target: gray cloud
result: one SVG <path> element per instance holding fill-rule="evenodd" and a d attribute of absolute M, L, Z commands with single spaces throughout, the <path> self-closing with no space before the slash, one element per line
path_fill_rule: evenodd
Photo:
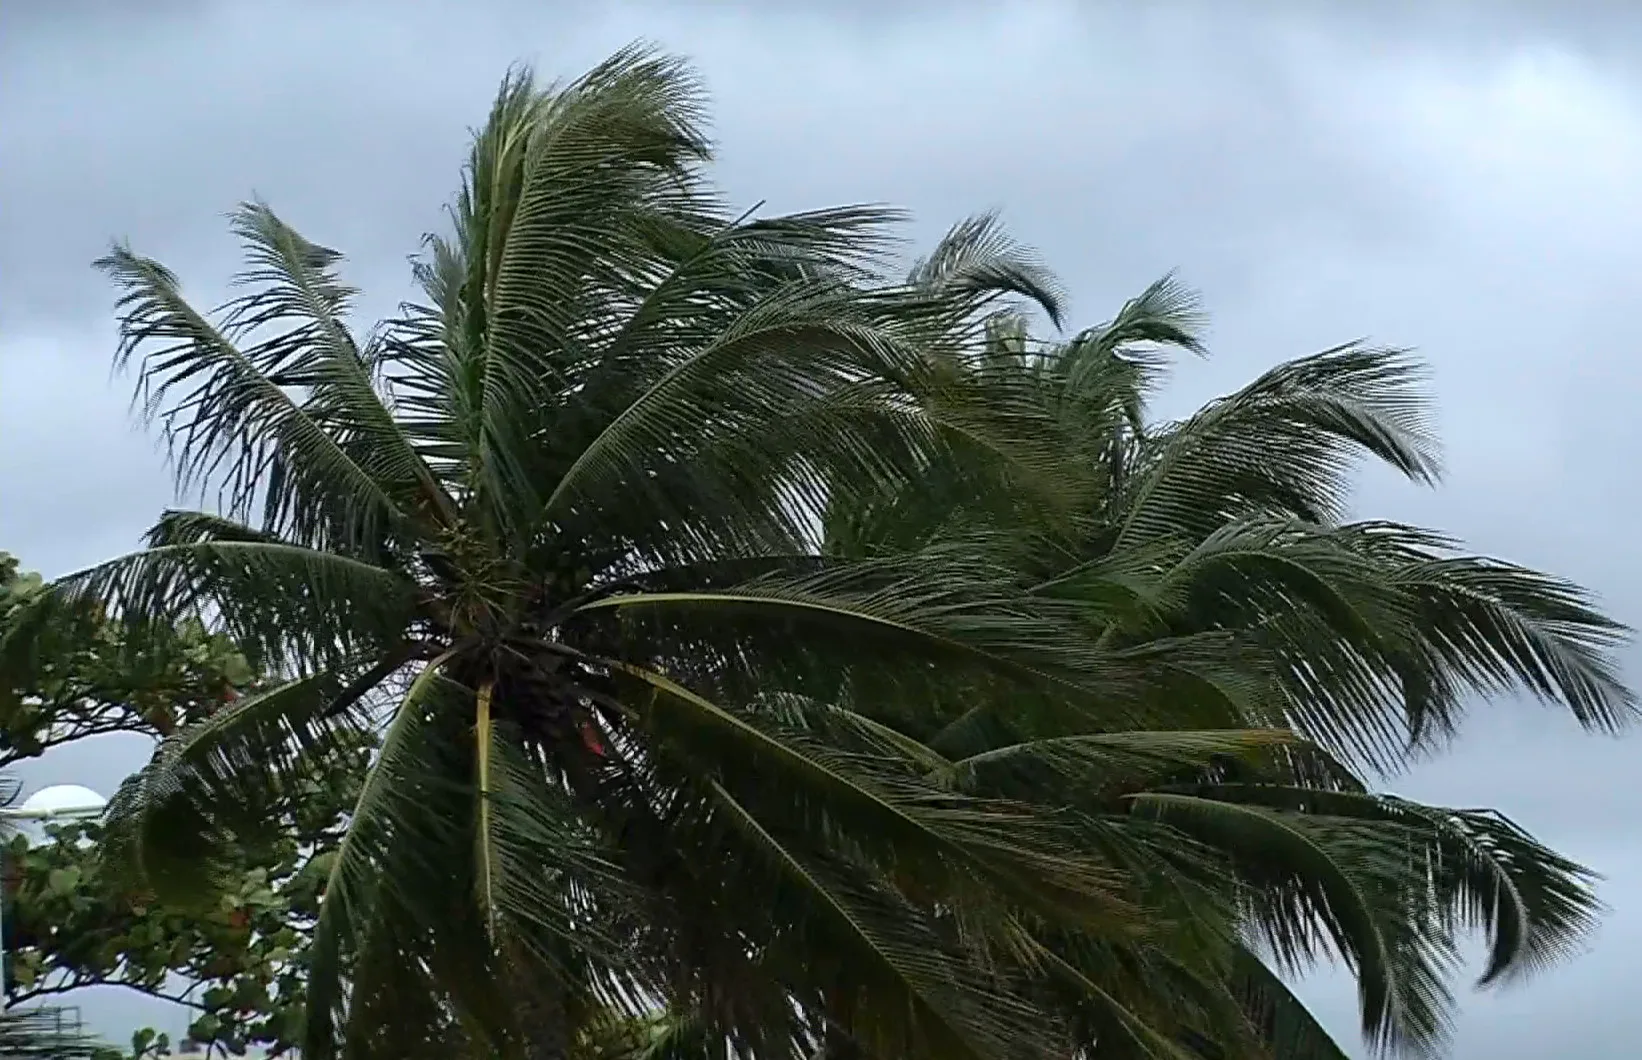
<path fill-rule="evenodd" d="M 1169 267 L 1203 289 L 1216 320 L 1213 361 L 1183 366 L 1169 408 L 1183 409 L 1286 357 L 1359 336 L 1421 346 L 1433 363 L 1449 449 L 1450 483 L 1427 494 L 1370 474 L 1362 510 L 1459 532 L 1481 550 L 1564 572 L 1598 588 L 1621 618 L 1642 619 L 1642 577 L 1631 562 L 1629 469 L 1639 447 L 1630 283 L 1641 265 L 1642 94 L 1631 71 L 1642 54 L 1642 21 L 1623 3 L 1149 5 L 811 2 L 798 4 L 276 3 L 15 3 L 0 52 L 0 545 L 55 573 L 124 549 L 169 496 L 158 453 L 127 426 L 124 384 L 108 383 L 109 292 L 86 264 L 116 235 L 171 264 L 209 302 L 234 264 L 220 214 L 257 192 L 311 236 L 347 250 L 377 309 L 404 293 L 404 260 L 454 187 L 465 138 L 509 61 L 531 59 L 544 74 L 572 74 L 639 35 L 696 57 L 715 97 L 725 186 L 739 199 L 779 209 L 875 199 L 913 206 L 920 240 L 967 212 L 995 205 L 1070 281 L 1077 322 L 1094 321 Z M 1524 703 L 1479 708 L 1457 750 L 1391 783 L 1406 794 L 1498 807 L 1608 873 L 1613 916 L 1590 955 L 1523 989 L 1466 1000 L 1454 1054 L 1463 1060 L 1630 1056 L 1642 1022 L 1622 983 L 1642 932 L 1642 850 L 1628 816 L 1642 794 L 1633 745 L 1580 736 L 1569 721 Z M 94 778 L 132 763 L 141 749 L 122 743 L 41 764 L 33 779 Z M 1352 1027 L 1350 990 L 1327 976 L 1306 987 L 1334 1026 Z"/>

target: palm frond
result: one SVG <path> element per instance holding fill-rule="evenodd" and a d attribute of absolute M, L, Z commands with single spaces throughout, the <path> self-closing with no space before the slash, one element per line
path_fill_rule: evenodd
<path fill-rule="evenodd" d="M 1217 401 L 1182 422 L 1155 432 L 1120 525 L 1118 546 L 1180 532 L 1196 539 L 1227 519 L 1251 513 L 1284 513 L 1317 523 L 1335 522 L 1344 514 L 1348 472 L 1358 454 L 1373 455 L 1418 482 L 1432 482 L 1439 471 L 1436 444 L 1429 425 L 1428 402 L 1419 386 L 1425 372 L 1403 352 L 1348 345 L 1277 366 L 1235 394 Z"/>
<path fill-rule="evenodd" d="M 948 954 L 912 907 L 884 908 L 881 893 L 850 883 L 838 868 L 810 861 L 787 848 L 720 784 L 712 787 L 714 799 L 736 829 L 767 856 L 777 876 L 789 886 L 798 887 L 822 911 L 829 926 L 824 950 L 851 954 L 852 997 L 842 1013 L 857 1036 L 864 1036 L 879 1049 L 910 1051 L 930 1049 L 949 1055 L 976 1057 L 1040 1055 L 1041 1043 L 1054 1041 L 1037 1012 L 1021 998 L 1014 997 L 966 971 L 963 961 Z"/>
<path fill-rule="evenodd" d="M 1116 358 L 1146 370 L 1161 367 L 1154 357 L 1157 348 L 1179 348 L 1201 356 L 1208 354 L 1203 335 L 1207 321 L 1198 293 L 1182 284 L 1172 272 L 1151 283 L 1141 294 L 1129 300 L 1110 321 L 1084 331 L 1053 357 L 1056 367 L 1064 373 L 1073 389 L 1087 390 L 1085 371 L 1103 359 Z M 1141 395 L 1159 380 L 1148 372 Z"/>
<path fill-rule="evenodd" d="M 1391 796 L 1354 792 L 1333 792 L 1266 784 L 1219 784 L 1196 787 L 1196 793 L 1213 799 L 1393 826 L 1403 837 L 1414 884 L 1427 889 L 1449 932 L 1481 929 L 1490 940 L 1490 955 L 1479 986 L 1524 977 L 1571 953 L 1588 939 L 1602 907 L 1592 891 L 1593 872 L 1550 850 L 1498 812 L 1428 806 Z"/>
<path fill-rule="evenodd" d="M 1321 930 L 1351 966 L 1358 981 L 1365 1034 L 1376 1043 L 1397 1030 L 1399 994 L 1393 955 L 1373 906 L 1374 876 L 1392 859 L 1395 847 L 1386 844 L 1330 842 L 1314 821 L 1271 813 L 1260 808 L 1172 793 L 1148 792 L 1131 797 L 1132 811 L 1179 828 L 1184 833 L 1227 852 L 1252 877 L 1280 885 L 1287 916 L 1271 916 L 1258 924 L 1284 961 L 1298 967 L 1316 958 L 1311 931 Z"/>
<path fill-rule="evenodd" d="M 1081 1005 L 1094 1031 L 1094 1047 L 1103 1052 L 1110 1050 L 1117 1055 L 1133 1056 L 1139 1060 L 1190 1060 L 1189 1054 L 1179 1045 L 1148 1024 L 1110 995 L 1106 989 L 1086 976 L 1070 962 L 1050 949 L 1042 948 L 1040 954 L 1051 976 L 1068 982 L 1080 995 Z"/>
<path fill-rule="evenodd" d="M 1181 772 L 1224 764 L 1228 759 L 1248 763 L 1255 768 L 1280 760 L 1282 771 L 1300 775 L 1320 784 L 1349 785 L 1356 779 L 1318 748 L 1306 744 L 1288 730 L 1248 729 L 1212 731 L 1130 731 L 1091 733 L 1034 739 L 990 748 L 945 765 L 943 778 L 963 789 L 985 784 L 988 788 L 1012 782 L 1080 785 L 1091 796 L 1119 794 Z"/>
<path fill-rule="evenodd" d="M 1234 987 L 1245 1009 L 1246 1017 L 1271 1056 L 1283 1060 L 1351 1060 L 1349 1056 L 1282 980 L 1258 956 L 1246 949 L 1239 947 L 1234 974 Z"/>
<path fill-rule="evenodd" d="M 163 543 L 61 577 L 38 606 L 45 611 L 75 606 L 79 601 L 96 601 L 121 620 L 163 629 L 189 617 L 226 632 L 260 668 L 296 667 L 306 673 L 401 642 L 419 596 L 415 584 L 403 575 L 345 555 L 275 540 L 252 531 L 223 533 L 223 524 L 172 514 L 156 529 L 154 539 Z"/>
<path fill-rule="evenodd" d="M 146 765 L 122 783 L 107 810 L 107 844 L 113 863 L 134 871 L 140 883 L 168 900 L 189 903 L 215 893 L 214 855 L 218 845 L 236 833 L 255 828 L 279 798 L 288 797 L 314 759 L 334 752 L 368 724 L 360 701 L 408 660 L 403 650 L 377 662 L 306 676 L 260 691 L 221 708 L 218 712 L 163 739 Z"/>
<path fill-rule="evenodd" d="M 783 730 L 736 714 L 657 673 L 611 660 L 607 664 L 651 689 L 648 706 L 660 737 L 703 751 L 708 741 L 719 746 L 717 757 L 726 758 L 726 743 L 743 747 L 745 767 L 764 771 L 768 782 L 815 791 L 838 824 L 850 827 L 851 843 L 875 852 L 910 874 L 928 878 L 931 887 L 952 895 L 974 892 L 974 879 L 1063 915 L 1080 908 L 1085 916 L 1111 915 L 1121 904 L 1113 894 L 1114 880 L 1099 863 L 1067 853 L 1050 817 L 1025 805 L 956 798 L 918 780 L 918 773 L 906 768 L 898 778 L 892 764 L 839 751 L 793 730 Z"/>
<path fill-rule="evenodd" d="M 491 519 L 516 531 L 529 525 L 542 500 L 536 467 L 521 462 L 544 412 L 557 404 L 547 388 L 561 386 L 603 322 L 603 300 L 654 272 L 656 256 L 649 242 L 654 231 L 669 224 L 710 225 L 714 207 L 694 170 L 710 153 L 702 127 L 701 92 L 693 76 L 681 62 L 640 47 L 624 50 L 564 89 L 542 92 L 525 71 L 505 83 L 488 126 L 476 142 L 465 189 L 455 211 L 467 271 L 446 409 L 464 425 L 458 430 L 469 455 L 465 490 L 474 491 Z"/>
<path fill-rule="evenodd" d="M 914 287 L 991 294 L 1013 294 L 1024 298 L 1043 311 L 1057 328 L 1063 320 L 1065 296 L 1058 280 L 1030 249 L 1014 241 L 1001 227 L 997 214 L 982 214 L 961 221 L 945 234 L 930 254 L 915 264 L 908 279 Z"/>
<path fill-rule="evenodd" d="M 399 893 L 390 880 L 373 872 L 389 847 L 391 834 L 408 814 L 404 811 L 432 793 L 417 791 L 440 778 L 426 757 L 433 749 L 424 734 L 433 719 L 434 702 L 443 689 L 445 658 L 430 661 L 410 684 L 387 729 L 377 757 L 363 783 L 342 843 L 329 858 L 326 883 L 312 939 L 303 1053 L 321 1060 L 335 1055 L 348 1012 L 343 961 L 360 946 L 373 914 L 386 914 L 383 904 Z M 405 843 L 402 852 L 415 849 L 414 844 Z M 393 890 L 377 895 L 377 886 Z"/>
<path fill-rule="evenodd" d="M 217 491 L 226 512 L 237 518 L 249 518 L 260 501 L 266 528 L 349 549 L 371 548 L 406 517 L 386 485 L 371 474 L 280 376 L 291 367 L 295 351 L 286 342 L 258 343 L 230 318 L 218 325 L 186 301 L 173 274 L 159 264 L 118 245 L 97 263 L 119 286 L 120 340 L 117 367 L 140 358 L 138 390 L 148 420 L 160 422 L 168 441 L 180 490 Z M 254 344 L 242 347 L 235 339 L 248 338 Z"/>
<path fill-rule="evenodd" d="M 714 507 L 731 515 L 771 518 L 758 510 L 742 515 L 746 501 L 737 502 L 728 487 L 789 479 L 800 485 L 805 461 L 823 468 L 890 464 L 870 444 L 888 441 L 882 428 L 893 423 L 874 402 L 872 418 L 857 426 L 839 414 L 817 424 L 791 415 L 824 411 L 827 391 L 852 390 L 871 377 L 872 358 L 893 357 L 905 367 L 912 357 L 859 311 L 855 294 L 824 281 L 812 284 L 790 283 L 740 310 L 722 333 L 702 336 L 698 345 L 620 409 L 577 455 L 548 496 L 544 510 L 549 517 L 574 496 L 589 504 L 619 488 L 649 494 L 645 480 L 667 472 L 666 466 L 701 457 L 701 442 L 724 444 L 704 431 L 743 434 L 750 428 L 783 425 L 791 436 L 804 427 L 816 427 L 783 444 L 778 433 L 760 431 L 755 437 L 767 447 L 763 453 L 744 444 L 723 455 L 738 457 L 741 466 L 727 459 L 714 468 L 725 479 L 722 491 L 705 497 L 701 477 L 688 499 L 716 501 Z M 693 515 L 675 502 L 654 512 L 653 518 L 687 525 Z M 816 510 L 818 501 L 778 493 L 789 504 L 796 500 L 806 509 Z M 747 498 L 762 505 L 769 502 L 752 491 Z M 861 427 L 881 429 L 862 438 Z"/>
<path fill-rule="evenodd" d="M 455 514 L 454 503 L 422 458 L 378 388 L 374 376 L 381 351 L 359 345 L 344 321 L 356 293 L 336 277 L 341 254 L 306 240 L 260 201 L 242 204 L 231 216 L 231 225 L 245 247 L 249 268 L 237 278 L 237 285 L 252 289 L 233 304 L 230 329 L 260 334 L 262 355 L 280 366 L 276 377 L 282 386 L 301 388 L 304 410 L 334 438 L 403 512 L 419 514 L 429 525 L 448 524 Z"/>
<path fill-rule="evenodd" d="M 1585 728 L 1619 731 L 1637 718 L 1637 703 L 1612 662 L 1611 651 L 1629 635 L 1626 627 L 1597 611 L 1589 594 L 1566 580 L 1486 557 L 1420 554 L 1410 549 L 1395 576 L 1400 590 L 1414 599 L 1424 655 L 1450 675 L 1450 689 L 1493 695 L 1521 687 L 1544 701 L 1565 705 Z M 1457 695 L 1444 698 L 1440 681 L 1428 681 L 1424 688 L 1437 694 L 1413 705 L 1418 711 L 1410 721 L 1416 734 L 1451 732 Z"/>
<path fill-rule="evenodd" d="M 906 681 L 943 678 L 938 666 L 959 666 L 1019 682 L 1023 686 L 1052 686 L 1066 694 L 1088 693 L 1099 682 L 1112 695 L 1122 688 L 1123 671 L 1107 655 L 1090 651 L 1087 641 L 1051 607 L 1034 605 L 1020 596 L 1008 572 L 991 564 L 988 552 L 965 540 L 943 543 L 908 555 L 822 564 L 818 570 L 798 574 L 776 573 L 722 589 L 687 592 L 615 592 L 579 606 L 578 614 L 616 613 L 647 624 L 632 629 L 664 646 L 673 628 L 698 636 L 715 627 L 738 639 L 740 653 L 755 652 L 762 637 L 780 637 L 784 646 L 778 654 L 760 657 L 771 666 L 802 665 L 807 654 L 821 656 L 835 644 L 865 661 L 864 651 L 885 652 Z M 704 615 L 713 615 L 713 627 L 690 621 Z M 789 639 L 803 629 L 804 641 Z M 907 666 L 915 656 L 923 665 Z"/>

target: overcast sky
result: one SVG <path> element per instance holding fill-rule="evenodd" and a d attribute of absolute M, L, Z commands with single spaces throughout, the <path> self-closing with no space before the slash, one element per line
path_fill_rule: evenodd
<path fill-rule="evenodd" d="M 1236 385 L 1279 360 L 1360 336 L 1418 348 L 1434 363 L 1450 477 L 1434 494 L 1373 477 L 1361 492 L 1363 514 L 1421 522 L 1463 535 L 1478 550 L 1555 570 L 1594 586 L 1617 616 L 1642 625 L 1642 569 L 1633 558 L 1642 392 L 1634 309 L 1642 248 L 1642 25 L 1619 3 L 1315 4 L 1221 0 L 1202 4 L 796 2 L 757 4 L 219 0 L 5 0 L 0 55 L 0 546 L 53 575 L 127 549 L 170 496 L 162 460 L 127 418 L 128 384 L 110 378 L 111 292 L 87 264 L 117 235 L 173 266 L 203 301 L 214 301 L 234 260 L 221 215 L 255 192 L 310 237 L 345 250 L 377 309 L 407 292 L 406 261 L 454 188 L 466 138 L 512 60 L 569 77 L 638 36 L 696 59 L 715 97 L 722 181 L 737 200 L 787 210 L 871 199 L 912 207 L 925 242 L 961 215 L 994 206 L 1065 275 L 1076 324 L 1094 323 L 1170 267 L 1203 291 L 1214 318 L 1212 361 L 1185 366 L 1169 399 L 1175 411 Z M 1454 1056 L 1462 1060 L 1634 1057 L 1642 1037 L 1635 954 L 1642 951 L 1642 744 L 1584 736 L 1566 719 L 1525 703 L 1478 705 L 1458 750 L 1389 785 L 1406 795 L 1500 809 L 1603 872 L 1612 914 L 1589 955 L 1508 993 L 1464 996 Z M 30 782 L 81 781 L 109 790 L 143 748 L 115 741 L 60 756 L 30 771 Z M 1319 1013 L 1354 1042 L 1350 986 L 1327 976 L 1305 986 Z M 85 1003 L 101 1028 L 123 1036 L 143 1010 L 102 995 Z"/>

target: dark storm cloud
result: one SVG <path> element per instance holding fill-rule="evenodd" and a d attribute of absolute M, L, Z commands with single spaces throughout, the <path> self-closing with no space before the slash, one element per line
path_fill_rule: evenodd
<path fill-rule="evenodd" d="M 1632 73 L 1642 55 L 1642 21 L 1632 3 L 1475 3 L 953 4 L 812 0 L 803 3 L 273 2 L 74 3 L 4 0 L 0 47 L 0 545 L 55 573 L 125 549 L 168 497 L 159 456 L 127 426 L 125 383 L 109 384 L 110 292 L 86 264 L 118 235 L 172 265 L 204 302 L 220 296 L 233 260 L 221 213 L 256 192 L 312 237 L 345 250 L 377 310 L 405 293 L 405 260 L 454 187 L 465 140 L 508 62 L 531 59 L 544 75 L 570 75 L 641 35 L 696 57 L 714 96 L 724 184 L 736 200 L 784 209 L 870 199 L 910 205 L 921 241 L 964 213 L 994 205 L 1066 275 L 1077 324 L 1093 322 L 1170 267 L 1203 289 L 1215 320 L 1213 361 L 1183 366 L 1167 407 L 1179 411 L 1284 358 L 1359 336 L 1420 347 L 1433 363 L 1451 475 L 1444 490 L 1424 494 L 1374 474 L 1365 481 L 1363 512 L 1445 527 L 1491 553 L 1561 571 L 1599 588 L 1619 616 L 1642 621 L 1642 569 L 1632 561 L 1633 467 L 1642 442 L 1632 305 L 1642 262 L 1642 94 Z M 1642 931 L 1642 848 L 1629 819 L 1642 794 L 1637 745 L 1582 737 L 1565 718 L 1525 703 L 1477 710 L 1457 751 L 1390 783 L 1406 794 L 1500 808 L 1608 873 L 1613 915 L 1591 956 L 1508 994 L 1466 1000 L 1455 1055 L 1463 1060 L 1634 1056 L 1642 1021 L 1625 984 Z M 35 775 L 82 778 L 132 762 L 138 749 L 121 744 L 46 763 Z M 1309 986 L 1333 1026 L 1352 1027 L 1349 989 L 1329 978 Z"/>

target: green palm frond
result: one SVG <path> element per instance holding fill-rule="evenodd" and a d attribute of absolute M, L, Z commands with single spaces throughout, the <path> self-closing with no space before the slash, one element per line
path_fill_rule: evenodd
<path fill-rule="evenodd" d="M 1127 1008 L 1098 983 L 1092 980 L 1059 953 L 1044 947 L 1040 952 L 1049 977 L 1067 982 L 1078 995 L 1077 1007 L 1091 1032 L 1088 1036 L 1096 1050 L 1143 1060 L 1189 1060 L 1190 1056 L 1182 1046 L 1164 1035 Z"/>
<path fill-rule="evenodd" d="M 281 386 L 302 388 L 305 408 L 400 508 L 436 524 L 447 524 L 455 515 L 454 503 L 422 458 L 381 392 L 374 374 L 383 351 L 368 344 L 362 349 L 344 321 L 357 292 L 341 283 L 336 274 L 340 253 L 310 242 L 279 219 L 265 203 L 244 203 L 231 217 L 232 227 L 246 247 L 248 267 L 236 282 L 252 291 L 233 304 L 232 329 L 257 333 L 271 360 L 280 364 L 277 377 Z M 288 498 L 274 495 L 267 500 L 270 508 L 299 500 L 294 492 Z"/>
<path fill-rule="evenodd" d="M 1120 904 L 1110 896 L 1116 881 L 1102 865 L 1066 852 L 1065 838 L 1050 817 L 1025 804 L 957 797 L 920 778 L 916 762 L 901 764 L 882 757 L 876 760 L 813 739 L 811 734 L 736 715 L 654 673 L 621 664 L 613 664 L 651 688 L 650 707 L 663 739 L 679 742 L 682 750 L 702 753 L 710 741 L 728 764 L 735 761 L 730 746 L 746 747 L 745 768 L 763 774 L 765 786 L 794 786 L 821 794 L 827 815 L 857 835 L 853 842 L 941 893 L 960 895 L 972 892 L 971 881 L 977 878 L 1022 900 L 1047 907 L 1110 913 Z"/>
<path fill-rule="evenodd" d="M 409 685 L 386 730 L 379 753 L 360 789 L 343 842 L 328 858 L 327 877 L 312 946 L 305 1051 L 327 1056 L 334 1047 L 336 1028 L 346 1021 L 343 959 L 359 944 L 373 915 L 386 916 L 388 903 L 401 892 L 405 881 L 394 881 L 374 871 L 390 846 L 393 829 L 403 818 L 418 819 L 417 808 L 448 801 L 451 781 L 440 782 L 427 727 L 435 723 L 429 706 L 438 695 L 455 696 L 455 690 L 444 688 L 443 665 L 449 660 L 441 658 L 428 663 Z M 422 833 L 434 849 L 449 842 L 439 833 Z M 415 931 L 415 922 L 408 920 L 393 930 Z M 453 826 L 447 823 L 440 832 L 449 832 Z M 438 901 L 431 894 L 424 901 Z"/>
<path fill-rule="evenodd" d="M 343 554 L 246 533 L 233 536 L 197 535 L 175 540 L 181 521 L 173 514 L 156 527 L 155 540 L 170 540 L 62 577 L 39 606 L 43 611 L 94 600 L 125 621 L 163 630 L 186 618 L 200 618 L 229 634 L 257 666 L 290 665 L 309 673 L 374 649 L 386 650 L 403 640 L 406 626 L 416 617 L 417 585 L 404 575 Z"/>
<path fill-rule="evenodd" d="M 1000 224 L 996 214 L 982 214 L 964 220 L 949 230 L 928 256 L 915 263 L 908 280 L 914 287 L 991 294 L 1006 293 L 1021 296 L 1043 311 L 1057 327 L 1063 318 L 1065 296 L 1058 278 L 1050 272 L 1033 251 L 1017 243 Z"/>
<path fill-rule="evenodd" d="M 1596 877 L 1587 869 L 1551 851 L 1497 812 L 1428 806 L 1395 797 L 1357 792 L 1334 792 L 1259 784 L 1220 784 L 1197 787 L 1196 792 L 1214 799 L 1395 826 L 1408 844 L 1404 856 L 1439 907 L 1449 930 L 1481 929 L 1490 938 L 1490 956 L 1479 984 L 1530 974 L 1568 954 L 1588 939 L 1601 908 L 1591 889 Z"/>
<path fill-rule="evenodd" d="M 296 679 L 245 697 L 161 740 L 148 764 L 125 781 L 108 804 L 105 840 L 115 862 L 135 870 L 139 883 L 168 900 L 189 903 L 216 892 L 212 854 L 218 841 L 246 829 L 255 829 L 270 808 L 266 801 L 287 793 L 313 759 L 356 744 L 345 737 L 360 733 L 366 722 L 361 700 L 409 660 L 403 651 L 370 663 Z"/>
<path fill-rule="evenodd" d="M 1358 454 L 1374 456 L 1418 482 L 1433 482 L 1438 472 L 1437 451 L 1422 390 L 1424 369 L 1402 351 L 1346 346 L 1279 365 L 1236 393 L 1212 403 L 1190 418 L 1154 431 L 1118 526 L 1118 546 L 1179 532 L 1196 537 L 1241 514 L 1282 513 L 1317 523 L 1336 522 L 1343 513 L 1350 471 Z"/>
<path fill-rule="evenodd" d="M 872 359 L 889 358 L 899 370 L 911 356 L 867 319 L 851 320 L 856 297 L 825 281 L 801 286 L 788 284 L 768 297 L 743 307 L 724 331 L 711 336 L 618 411 L 577 455 L 546 499 L 543 517 L 551 519 L 562 505 L 579 494 L 585 504 L 600 498 L 597 481 L 631 483 L 657 462 L 679 462 L 700 455 L 687 449 L 673 454 L 680 442 L 700 444 L 699 424 L 714 422 L 719 430 L 737 431 L 741 422 L 764 424 L 773 413 L 805 410 L 818 396 L 818 387 L 834 390 L 856 386 L 874 367 Z M 764 454 L 742 445 L 725 455 L 760 461 L 752 467 L 765 478 L 802 473 L 801 455 L 812 459 L 848 443 L 864 456 L 870 452 L 864 441 L 847 433 L 834 437 L 821 454 L 804 453 L 776 444 Z M 691 514 L 667 506 L 654 515 L 689 521 Z M 841 416 L 832 421 L 840 429 L 851 425 Z M 791 356 L 795 347 L 809 355 L 800 360 Z M 803 496 L 781 495 L 806 507 Z M 828 436 L 820 431 L 802 437 L 823 440 Z M 753 517 L 779 518 L 772 513 L 753 512 Z M 760 433 L 758 439 L 773 444 L 778 440 Z M 735 507 L 726 514 L 745 516 Z"/>
<path fill-rule="evenodd" d="M 1133 797 L 1134 811 L 1172 826 L 1231 855 L 1249 876 L 1277 892 L 1271 914 L 1255 923 L 1290 967 L 1301 967 L 1317 958 L 1318 929 L 1347 961 L 1358 979 L 1365 1031 L 1376 1042 L 1396 1027 L 1398 1001 L 1392 951 L 1374 911 L 1371 892 L 1377 876 L 1395 865 L 1396 846 L 1369 832 L 1338 836 L 1313 819 L 1280 815 L 1255 807 L 1163 792 L 1149 792 Z"/>
<path fill-rule="evenodd" d="M 1425 654 L 1454 676 L 1448 689 L 1435 680 L 1424 686 L 1432 694 L 1412 721 L 1415 731 L 1451 732 L 1459 692 L 1493 695 L 1515 688 L 1526 689 L 1547 702 L 1566 704 L 1583 726 L 1606 731 L 1621 730 L 1637 716 L 1637 702 L 1615 669 L 1610 653 L 1629 636 L 1629 629 L 1598 611 L 1590 594 L 1563 579 L 1486 557 L 1446 554 L 1403 545 L 1397 572 L 1400 590 L 1414 598 Z"/>
<path fill-rule="evenodd" d="M 618 1011 L 601 1009 L 594 1011 L 585 1022 L 572 1045 L 574 1060 L 729 1060 L 733 1055 L 729 1041 L 718 1039 L 695 1011 L 670 1007 L 635 1017 Z"/>
<path fill-rule="evenodd" d="M 1234 989 L 1245 1010 L 1246 1017 L 1272 1057 L 1284 1060 L 1350 1060 L 1349 1056 L 1283 981 L 1258 956 L 1246 949 L 1239 948 L 1236 959 Z M 1209 1053 L 1210 1060 L 1226 1054 Z"/>
<path fill-rule="evenodd" d="M 1095 442 L 1097 459 L 1112 491 L 1120 491 L 1126 486 L 1127 460 L 1153 431 L 1145 419 L 1150 399 L 1167 374 L 1169 350 L 1183 350 L 1203 357 L 1208 353 L 1203 338 L 1206 320 L 1198 295 L 1169 274 L 1161 278 L 1125 304 L 1112 320 L 1081 332 L 1063 346 L 1043 351 L 1035 368 L 1040 384 L 1049 383 L 1048 400 L 1059 415 L 1061 427 L 1074 437 L 1085 431 L 1084 443 Z"/>
<path fill-rule="evenodd" d="M 1176 775 L 1198 773 L 1231 760 L 1246 763 L 1256 769 L 1268 763 L 1290 776 L 1300 776 L 1325 789 L 1354 786 L 1355 778 L 1320 749 L 1306 744 L 1288 730 L 1243 729 L 1214 731 L 1118 731 L 1042 738 L 994 747 L 945 765 L 946 777 L 961 789 L 983 786 L 991 790 L 1013 783 L 1083 786 L 1092 797 L 1108 797 Z"/>
<path fill-rule="evenodd" d="M 1177 632 L 1180 621 L 1246 628 L 1284 664 L 1278 672 L 1287 688 L 1290 716 L 1310 733 L 1366 761 L 1395 763 L 1411 744 L 1450 733 L 1468 694 L 1496 695 L 1517 687 L 1566 706 L 1586 727 L 1614 730 L 1635 716 L 1635 701 L 1615 673 L 1608 654 L 1624 634 L 1624 628 L 1593 609 L 1587 594 L 1561 580 L 1490 559 L 1456 554 L 1448 543 L 1412 528 L 1385 523 L 1361 523 L 1332 527 L 1267 517 L 1228 522 L 1179 560 L 1146 595 L 1144 619 L 1155 627 Z M 1145 634 L 1144 626 L 1123 635 Z"/>
<path fill-rule="evenodd" d="M 1137 811 L 1170 824 L 1227 854 L 1232 871 L 1249 886 L 1249 922 L 1287 970 L 1300 970 L 1331 951 L 1350 962 L 1363 989 L 1364 1029 L 1370 1041 L 1391 1048 L 1429 1050 L 1445 1041 L 1453 1000 L 1446 983 L 1457 966 L 1459 943 L 1466 932 L 1481 930 L 1492 945 L 1482 984 L 1530 973 L 1576 949 L 1588 936 L 1600 906 L 1591 891 L 1590 872 L 1550 851 L 1497 814 L 1425 806 L 1385 796 L 1257 783 L 1211 783 L 1145 793 L 1131 800 Z"/>
<path fill-rule="evenodd" d="M 247 518 L 260 502 L 268 529 L 315 531 L 348 551 L 374 545 L 384 532 L 392 533 L 406 515 L 384 484 L 373 476 L 280 375 L 290 368 L 294 350 L 285 343 L 260 344 L 231 319 L 216 325 L 185 301 L 176 277 L 162 266 L 119 245 L 97 263 L 120 286 L 121 344 L 117 365 L 140 359 L 139 390 L 148 419 L 159 422 L 167 438 L 181 488 L 217 494 L 229 516 Z M 243 338 L 253 344 L 243 348 L 236 340 Z M 254 316 L 239 323 L 255 326 Z"/>
<path fill-rule="evenodd" d="M 476 141 L 466 185 L 455 212 L 467 272 L 452 374 L 445 387 L 469 461 L 462 481 L 497 529 L 528 529 L 544 496 L 536 467 L 522 460 L 543 413 L 558 404 L 546 388 L 563 386 L 607 322 L 611 298 L 652 279 L 658 256 L 652 240 L 675 225 L 699 230 L 711 224 L 716 206 L 704 190 L 697 169 L 707 156 L 699 85 L 680 61 L 642 49 L 628 49 L 558 91 L 538 89 L 526 71 L 505 83 L 489 124 Z"/>
<path fill-rule="evenodd" d="M 714 785 L 714 800 L 751 844 L 763 850 L 777 876 L 819 904 L 829 931 L 812 941 L 836 959 L 847 954 L 853 995 L 840 1013 L 862 1034 L 870 1035 L 877 1050 L 925 1051 L 964 1056 L 1031 1056 L 1053 1047 L 1055 1029 L 1043 1026 L 1039 1013 L 1025 1000 L 966 972 L 965 961 L 951 954 L 913 906 L 886 904 L 883 889 L 863 887 L 838 866 L 807 859 L 789 850 L 721 786 Z"/>

